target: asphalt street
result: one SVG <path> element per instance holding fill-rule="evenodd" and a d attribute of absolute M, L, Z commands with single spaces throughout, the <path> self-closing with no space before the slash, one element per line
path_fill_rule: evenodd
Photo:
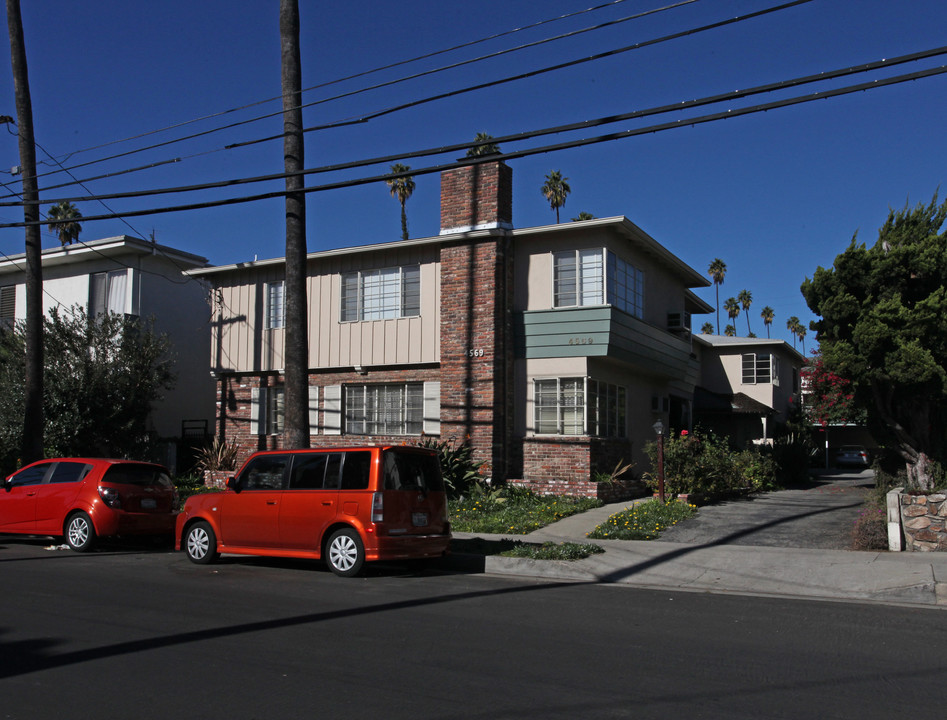
<path fill-rule="evenodd" d="M 47 549 L 48 543 L 0 535 L 0 583 L 4 611 L 0 623 L 0 716 L 6 720 L 221 718 L 233 719 L 382 717 L 394 720 L 659 719 L 678 717 L 713 719 L 885 718 L 930 715 L 945 700 L 940 681 L 947 667 L 942 651 L 947 633 L 938 610 L 643 589 L 596 582 L 551 582 L 519 577 L 433 573 L 395 564 L 374 567 L 361 579 L 336 578 L 321 563 L 231 556 L 212 566 L 196 566 L 179 553 L 113 544 L 89 554 Z"/>

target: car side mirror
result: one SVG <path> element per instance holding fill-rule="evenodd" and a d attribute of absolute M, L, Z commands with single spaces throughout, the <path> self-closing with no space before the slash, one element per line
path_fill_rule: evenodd
<path fill-rule="evenodd" d="M 240 485 L 236 477 L 231 477 L 227 479 L 226 487 L 236 493 L 240 493 Z"/>
<path fill-rule="evenodd" d="M 3 489 L 7 492 L 9 493 L 12 489 L 13 483 L 11 478 L 8 478 L 3 481 Z"/>

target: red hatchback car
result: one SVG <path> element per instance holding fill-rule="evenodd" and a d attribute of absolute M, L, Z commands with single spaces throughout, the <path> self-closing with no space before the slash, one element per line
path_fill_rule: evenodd
<path fill-rule="evenodd" d="M 223 492 L 190 496 L 176 522 L 176 549 L 183 549 L 194 563 L 211 563 L 222 553 L 321 559 L 339 576 L 357 576 L 366 561 L 440 557 L 447 552 L 450 540 L 446 495 L 436 452 L 421 448 L 401 446 L 395 447 L 361 447 L 262 452 L 252 455 Z"/>
<path fill-rule="evenodd" d="M 70 547 L 79 552 L 91 550 L 97 537 L 126 535 L 169 534 L 173 531 L 176 514 L 177 494 L 166 468 L 155 464 L 125 460 L 82 458 L 59 458 L 39 461 L 26 466 L 5 479 L 0 494 L 0 533 L 63 536 Z"/>

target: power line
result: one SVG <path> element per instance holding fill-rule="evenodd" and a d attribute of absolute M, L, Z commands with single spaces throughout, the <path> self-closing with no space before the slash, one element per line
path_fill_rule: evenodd
<path fill-rule="evenodd" d="M 298 107 L 306 108 L 397 84 L 550 42 L 614 25 L 697 2 L 697 0 L 682 0 L 671 5 L 638 13 L 627 17 L 555 36 L 512 48 L 502 50 L 486 55 L 433 69 L 304 104 Z M 496 34 L 448 48 L 322 83 L 303 90 L 304 93 L 414 62 L 444 54 L 545 24 L 590 12 L 621 3 L 626 0 L 613 0 L 612 2 L 538 22 L 517 29 Z M 72 166 L 75 169 L 197 138 L 282 115 L 285 110 L 279 110 L 264 115 L 213 128 L 189 135 Z M 278 96 L 246 105 L 240 108 L 220 112 L 128 138 L 66 154 L 67 158 L 90 150 L 99 149 L 124 142 L 145 137 L 196 122 L 217 117 L 282 99 Z M 56 174 L 59 170 L 37 175 L 41 177 Z"/>
<path fill-rule="evenodd" d="M 346 170 L 413 158 L 433 156 L 465 150 L 477 144 L 518 142 L 533 138 L 590 128 L 730 101 L 877 70 L 947 54 L 947 45 L 937 48 L 834 70 L 817 73 L 749 88 L 661 106 L 498 137 L 479 143 L 469 141 L 460 143 L 307 169 L 300 174 L 309 175 Z M 235 178 L 202 184 L 107 194 L 90 197 L 78 196 L 43 202 L 85 202 L 98 199 L 124 199 L 216 189 L 254 183 L 282 180 L 289 176 L 286 172 L 245 178 Z M 385 178 L 421 174 L 412 170 L 403 173 L 385 174 Z M 20 207 L 23 203 L 0 202 L 0 207 Z"/>
<path fill-rule="evenodd" d="M 473 157 L 455 162 L 415 169 L 404 173 L 390 173 L 341 181 L 305 188 L 302 192 L 309 193 L 320 192 L 375 183 L 402 175 L 421 175 L 432 174 L 455 168 L 495 161 L 499 158 L 512 159 L 576 148 L 684 127 L 692 127 L 697 125 L 791 106 L 870 90 L 947 73 L 947 65 L 934 68 L 831 90 L 821 91 L 807 95 L 665 123 L 642 128 L 534 148 L 504 153 L 498 156 Z M 286 196 L 286 190 L 205 202 L 124 212 L 121 216 L 130 217 L 170 213 L 247 203 Z M 118 218 L 119 214 L 88 217 L 84 220 L 106 220 Z M 25 227 L 31 223 L 16 223 L 0 224 L 0 228 Z"/>
<path fill-rule="evenodd" d="M 370 120 L 424 104 L 533 77 L 622 54 L 628 52 L 742 22 L 811 2 L 813 0 L 792 0 L 783 4 L 690 29 L 673 33 L 656 38 L 531 71 L 439 94 L 386 109 L 358 118 L 304 128 L 303 132 L 313 132 L 366 123 Z M 144 147 L 139 149 L 73 166 L 69 169 L 75 169 L 153 149 L 213 133 L 216 128 L 197 134 Z M 304 108 L 348 97 L 358 93 L 387 86 L 403 80 L 401 79 L 305 104 Z M 228 145 L 222 149 L 229 150 L 279 140 L 284 136 L 279 134 Z M 694 0 L 683 0 L 683 2 L 649 11 L 623 19 L 625 20 L 677 7 Z M 264 117 L 278 116 L 283 112 L 276 112 Z M 238 123 L 224 128 L 229 129 L 243 123 Z M 421 77 L 423 73 L 412 77 Z M 257 118 L 249 122 L 265 118 Z"/>

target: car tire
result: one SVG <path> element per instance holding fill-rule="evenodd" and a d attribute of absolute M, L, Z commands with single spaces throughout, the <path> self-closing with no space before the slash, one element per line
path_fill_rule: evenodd
<path fill-rule="evenodd" d="M 76 512 L 68 517 L 66 522 L 64 535 L 66 542 L 73 551 L 80 552 L 86 552 L 92 549 L 96 540 L 96 535 L 94 527 L 90 517 L 85 512 Z"/>
<path fill-rule="evenodd" d="M 326 546 L 326 561 L 331 571 L 335 574 L 342 577 L 353 577 L 360 573 L 364 565 L 365 555 L 364 546 L 359 535 L 355 530 L 348 528 L 338 530 L 332 534 Z"/>
<path fill-rule="evenodd" d="M 204 521 L 200 521 L 189 527 L 184 538 L 184 549 L 188 558 L 196 564 L 209 564 L 214 562 L 219 556 L 216 536 L 210 524 Z"/>

